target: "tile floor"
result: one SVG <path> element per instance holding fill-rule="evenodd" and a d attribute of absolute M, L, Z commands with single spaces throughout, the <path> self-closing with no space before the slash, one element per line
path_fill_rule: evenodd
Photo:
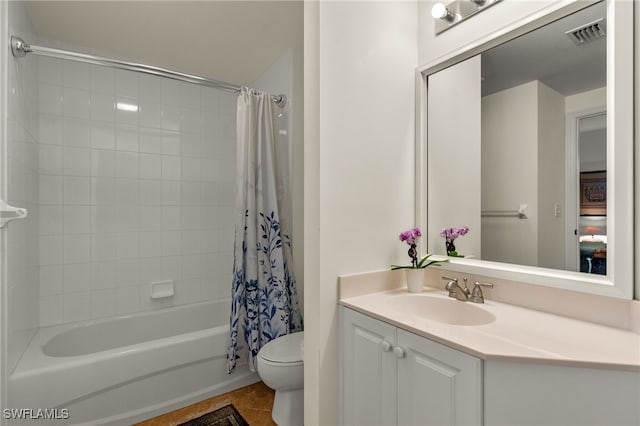
<path fill-rule="evenodd" d="M 274 391 L 266 386 L 263 382 L 261 382 L 241 388 L 234 391 L 211 398 L 148 420 L 141 422 L 134 426 L 174 426 L 200 416 L 229 404 L 233 404 L 236 409 L 249 424 L 251 426 L 276 426 L 271 417 L 271 412 L 274 396 Z"/>

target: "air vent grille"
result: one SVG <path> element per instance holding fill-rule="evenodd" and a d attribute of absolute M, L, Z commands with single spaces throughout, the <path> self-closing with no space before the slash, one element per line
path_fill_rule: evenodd
<path fill-rule="evenodd" d="M 565 32 L 566 35 L 577 45 L 582 45 L 606 36 L 605 29 L 604 20 L 605 19 L 601 18 L 597 20 Z"/>

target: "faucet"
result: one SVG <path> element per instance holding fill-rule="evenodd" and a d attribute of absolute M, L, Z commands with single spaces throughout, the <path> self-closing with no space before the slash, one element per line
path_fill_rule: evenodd
<path fill-rule="evenodd" d="M 446 276 L 442 276 L 442 280 L 446 280 L 450 281 L 446 284 L 445 288 L 449 293 L 449 297 L 455 298 L 460 301 L 468 301 L 469 299 L 470 291 L 467 286 L 467 277 L 463 278 L 464 283 L 464 287 L 460 287 L 458 283 L 458 279 L 456 278 Z"/>

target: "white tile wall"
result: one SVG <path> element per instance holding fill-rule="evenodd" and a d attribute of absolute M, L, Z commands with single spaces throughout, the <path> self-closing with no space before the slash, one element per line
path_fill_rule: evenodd
<path fill-rule="evenodd" d="M 41 135 L 38 153 L 40 214 L 39 221 L 39 310 L 41 326 L 138 312 L 168 306 L 229 297 L 231 283 L 235 190 L 235 95 L 213 89 L 130 72 L 41 57 L 39 72 L 39 130 Z M 163 301 L 150 300 L 150 282 L 165 279 L 176 280 L 176 296 Z M 117 103 L 137 105 L 139 111 L 124 111 L 116 108 Z"/>
<path fill-rule="evenodd" d="M 5 51 L 8 65 L 7 80 L 2 82 L 7 93 L 6 116 L 1 118 L 7 134 L 6 149 L 1 155 L 6 156 L 6 166 L 5 175 L 8 179 L 2 192 L 9 204 L 28 209 L 27 219 L 11 222 L 6 229 L 6 263 L 4 271 L 6 277 L 7 305 L 6 320 L 7 340 L 0 357 L 5 357 L 6 372 L 11 372 L 38 326 L 38 275 L 39 255 L 38 240 L 40 220 L 38 212 L 39 192 L 38 170 L 41 156 L 37 145 L 39 131 L 38 108 L 38 89 L 37 58 L 31 57 L 18 60 Z M 8 14 L 1 17 L 9 23 L 8 34 L 19 34 L 28 39 L 34 35 L 23 2 L 9 2 L 6 6 Z M 47 166 L 53 168 L 61 166 L 61 157 L 53 152 Z M 51 291 L 59 286 L 53 275 L 51 281 L 46 283 L 46 290 Z M 56 212 L 52 212 L 51 223 L 45 230 L 56 225 Z M 55 93 L 45 93 L 44 102 L 46 108 L 48 98 L 55 97 Z"/>

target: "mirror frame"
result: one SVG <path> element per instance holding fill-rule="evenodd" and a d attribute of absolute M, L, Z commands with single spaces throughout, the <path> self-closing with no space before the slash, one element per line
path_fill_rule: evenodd
<path fill-rule="evenodd" d="M 608 209 L 607 226 L 610 236 L 608 269 L 607 276 L 596 276 L 583 273 L 473 259 L 452 258 L 441 267 L 447 270 L 570 290 L 633 300 L 634 284 L 634 170 L 633 158 L 634 104 L 634 57 L 633 2 L 623 2 L 612 0 L 601 0 L 607 3 L 607 169 L 609 178 L 607 184 Z M 427 100 L 428 92 L 427 77 L 450 66 L 475 56 L 489 49 L 599 2 L 572 0 L 556 3 L 520 21 L 513 23 L 470 44 L 441 57 L 416 69 L 416 222 L 424 229 L 429 230 L 427 212 L 428 194 L 427 169 Z"/>

